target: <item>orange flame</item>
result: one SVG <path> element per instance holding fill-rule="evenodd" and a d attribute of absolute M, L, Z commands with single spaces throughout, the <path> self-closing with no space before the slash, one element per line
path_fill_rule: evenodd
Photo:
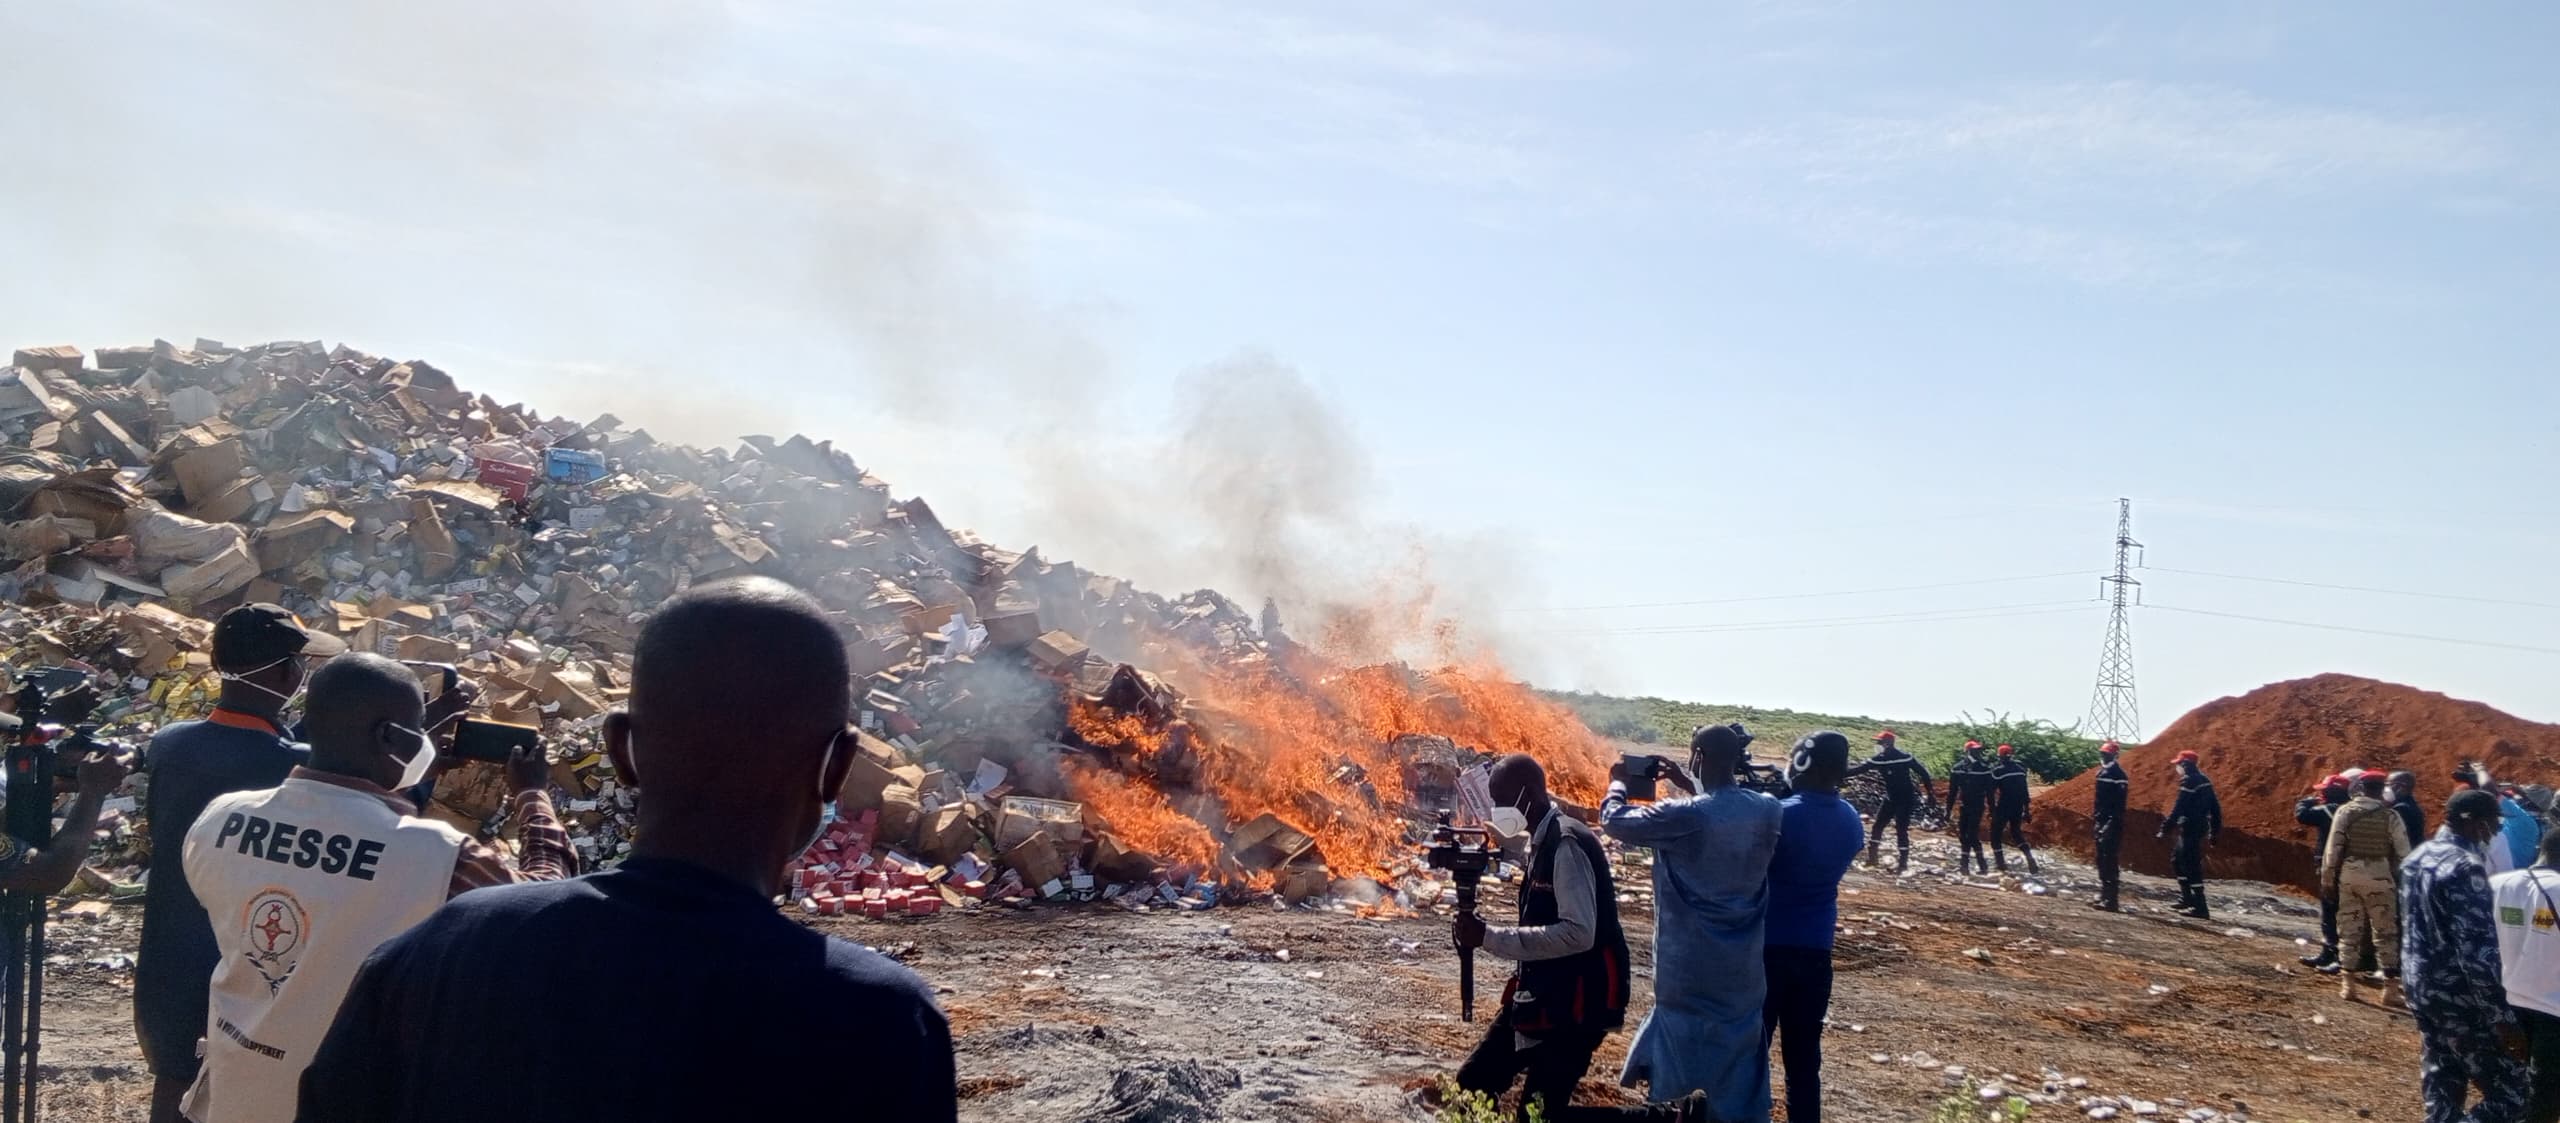
<path fill-rule="evenodd" d="M 1199 794 L 1211 795 L 1230 829 L 1266 813 L 1313 836 L 1326 862 L 1337 874 L 1382 873 L 1396 856 L 1411 853 L 1403 811 L 1409 797 L 1404 758 L 1391 746 L 1402 735 L 1439 735 L 1472 749 L 1533 755 L 1548 767 L 1552 790 L 1568 799 L 1594 804 L 1605 782 L 1611 750 L 1567 709 L 1540 698 L 1487 660 L 1419 674 L 1389 663 L 1337 670 L 1310 656 L 1211 664 L 1180 643 L 1149 645 L 1149 660 L 1185 693 L 1194 720 L 1168 731 L 1077 697 L 1070 706 L 1069 725 L 1081 740 L 1115 755 L 1117 768 L 1078 760 L 1067 769 L 1070 790 L 1123 843 L 1172 861 L 1208 863 L 1218 849 L 1209 826 L 1179 810 Z"/>

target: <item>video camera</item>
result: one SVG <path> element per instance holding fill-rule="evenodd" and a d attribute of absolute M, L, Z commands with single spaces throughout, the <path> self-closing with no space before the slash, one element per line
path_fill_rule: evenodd
<path fill-rule="evenodd" d="M 141 747 L 97 737 L 98 724 L 88 720 L 100 701 L 91 673 L 75 667 L 47 667 L 29 671 L 14 693 L 15 723 L 0 719 L 0 733 L 9 737 L 7 831 L 20 838 L 47 838 L 51 821 L 51 791 L 22 793 L 18 786 L 21 777 L 68 781 L 76 776 L 80 760 L 93 753 L 127 756 L 140 768 Z M 22 794 L 32 797 L 41 813 L 23 812 Z"/>
<path fill-rule="evenodd" d="M 140 757 L 132 747 L 96 737 L 97 725 L 88 721 L 100 701 L 90 672 L 76 667 L 48 667 L 29 671 L 11 697 L 16 712 L 0 722 L 0 737 L 6 740 L 5 809 L 0 809 L 0 828 L 17 840 L 49 840 L 52 836 L 52 814 L 58 784 L 76 777 L 81 761 L 95 752 Z M 45 936 L 46 895 L 29 891 L 0 892 L 0 942 L 10 958 L 0 973 L 7 989 L 0 991 L 0 1123 L 32 1123 L 36 1118 L 43 968 L 48 954 Z"/>
<path fill-rule="evenodd" d="M 1448 872 L 1456 888 L 1458 909 L 1462 915 L 1473 916 L 1476 910 L 1479 884 L 1496 859 L 1497 849 L 1486 829 L 1479 827 L 1457 827 L 1452 824 L 1452 812 L 1441 811 L 1426 854 L 1427 865 Z M 1474 997 L 1473 954 L 1471 949 L 1461 948 L 1459 952 L 1462 1020 L 1471 1022 Z"/>

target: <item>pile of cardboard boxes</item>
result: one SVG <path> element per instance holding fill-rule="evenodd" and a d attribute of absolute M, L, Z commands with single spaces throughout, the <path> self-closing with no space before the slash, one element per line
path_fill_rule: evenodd
<path fill-rule="evenodd" d="M 458 668 L 481 685 L 487 717 L 543 726 L 573 838 L 592 865 L 611 864 L 630 849 L 633 801 L 600 750 L 600 717 L 627 694 L 633 641 L 646 609 L 698 581 L 759 572 L 809 588 L 835 615 L 854 666 L 862 753 L 824 837 L 792 869 L 793 898 L 816 914 L 919 915 L 994 899 L 1107 898 L 1133 905 L 1205 905 L 1238 870 L 1276 871 L 1278 888 L 1305 897 L 1329 883 L 1306 832 L 1268 815 L 1232 830 L 1221 861 L 1175 866 L 1129 847 L 1067 797 L 1061 761 L 1093 750 L 1069 730 L 1070 704 L 1105 705 L 1162 729 L 1182 718 L 1182 696 L 1123 661 L 1179 644 L 1191 660 L 1264 660 L 1277 632 L 1211 591 L 1169 600 L 1033 551 L 1006 551 L 946 526 L 921 499 L 902 500 L 828 442 L 749 436 L 733 449 L 701 450 L 658 441 L 610 416 L 572 422 L 467 392 L 438 367 L 304 341 L 238 347 L 202 340 L 142 347 L 17 349 L 0 373 L 0 658 L 21 668 L 83 661 L 112 687 L 99 719 L 134 737 L 210 707 L 209 621 L 239 602 L 278 602 L 359 649 Z M 475 765 L 440 781 L 432 813 L 487 837 L 505 834 L 497 770 Z"/>

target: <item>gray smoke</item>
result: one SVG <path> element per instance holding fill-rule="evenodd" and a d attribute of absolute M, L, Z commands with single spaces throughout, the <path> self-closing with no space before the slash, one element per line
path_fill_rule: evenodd
<path fill-rule="evenodd" d="M 195 331 L 236 341 L 343 331 L 354 344 L 468 338 L 480 326 L 541 318 L 548 338 L 615 338 L 639 328 L 682 331 L 675 355 L 502 360 L 502 390 L 576 417 L 610 411 L 661 436 L 719 445 L 747 431 L 794 432 L 812 412 L 872 412 L 998 443 L 1018 462 L 1033 534 L 1049 552 L 1171 592 L 1215 586 L 1249 605 L 1271 595 L 1301 639 L 1332 633 L 1361 654 L 1437 657 L 1435 623 L 1491 624 L 1514 575 L 1493 543 L 1452 544 L 1379 518 L 1377 462 L 1337 405 L 1277 356 L 1245 351 L 1182 376 L 1156 440 L 1096 446 L 1125 386 L 1088 317 L 1023 289 L 1009 239 L 1025 211 L 956 124 L 856 68 L 762 78 L 727 65 L 755 8 L 688 0 L 583 0 L 386 5 L 257 0 L 215 14 L 187 8 L 18 5 L 0 9 L 0 37 L 14 43 L 10 98 L 0 99 L 0 138 L 41 138 L 59 166 L 0 178 L 0 212 L 44 217 L 0 231 L 0 254 L 20 261 L 117 262 L 119 267 L 49 277 L 115 309 L 136 334 Z M 430 288 L 405 262 L 441 257 L 439 276 L 486 276 L 486 287 Z M 351 244 L 379 262 L 363 276 L 332 275 L 312 262 L 345 262 Z M 52 338 L 60 326 L 5 323 L 14 339 Z M 948 519 L 969 526 L 966 497 L 936 496 Z M 593 283 L 605 260 L 646 276 Z M 468 383 L 486 383 L 465 355 L 449 362 Z M 648 168 L 647 175 L 600 181 L 605 168 Z M 787 384 L 775 372 L 841 370 Z M 90 66 L 116 59 L 113 81 Z"/>

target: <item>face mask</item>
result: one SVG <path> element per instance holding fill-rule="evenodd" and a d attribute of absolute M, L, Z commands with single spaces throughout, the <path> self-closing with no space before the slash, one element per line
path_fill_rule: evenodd
<path fill-rule="evenodd" d="M 819 776 L 816 786 L 823 797 L 821 811 L 802 844 L 793 851 L 794 856 L 804 853 L 818 841 L 830 821 L 835 818 L 833 793 L 824 792 L 824 779 L 845 735 L 841 729 L 831 740 L 820 761 Z"/>
<path fill-rule="evenodd" d="M 1518 807 L 1512 804 L 1492 809 L 1490 817 L 1491 824 L 1505 836 L 1515 836 L 1525 832 L 1529 826 L 1527 814 Z"/>
<path fill-rule="evenodd" d="M 279 709 L 290 706 L 301 697 L 302 690 L 300 684 L 292 694 L 281 693 L 256 682 L 249 681 L 245 676 L 256 674 L 300 658 L 300 655 L 291 655 L 240 673 L 219 672 L 217 677 L 222 681 L 239 684 L 275 697 L 279 700 Z M 307 676 L 303 676 L 303 683 L 307 684 Z"/>
<path fill-rule="evenodd" d="M 393 791 L 405 791 L 414 787 L 426 778 L 436 759 L 436 752 L 432 740 L 424 732 L 392 723 L 391 728 L 410 734 L 415 740 L 417 748 L 404 762 L 400 778 L 393 786 Z"/>

